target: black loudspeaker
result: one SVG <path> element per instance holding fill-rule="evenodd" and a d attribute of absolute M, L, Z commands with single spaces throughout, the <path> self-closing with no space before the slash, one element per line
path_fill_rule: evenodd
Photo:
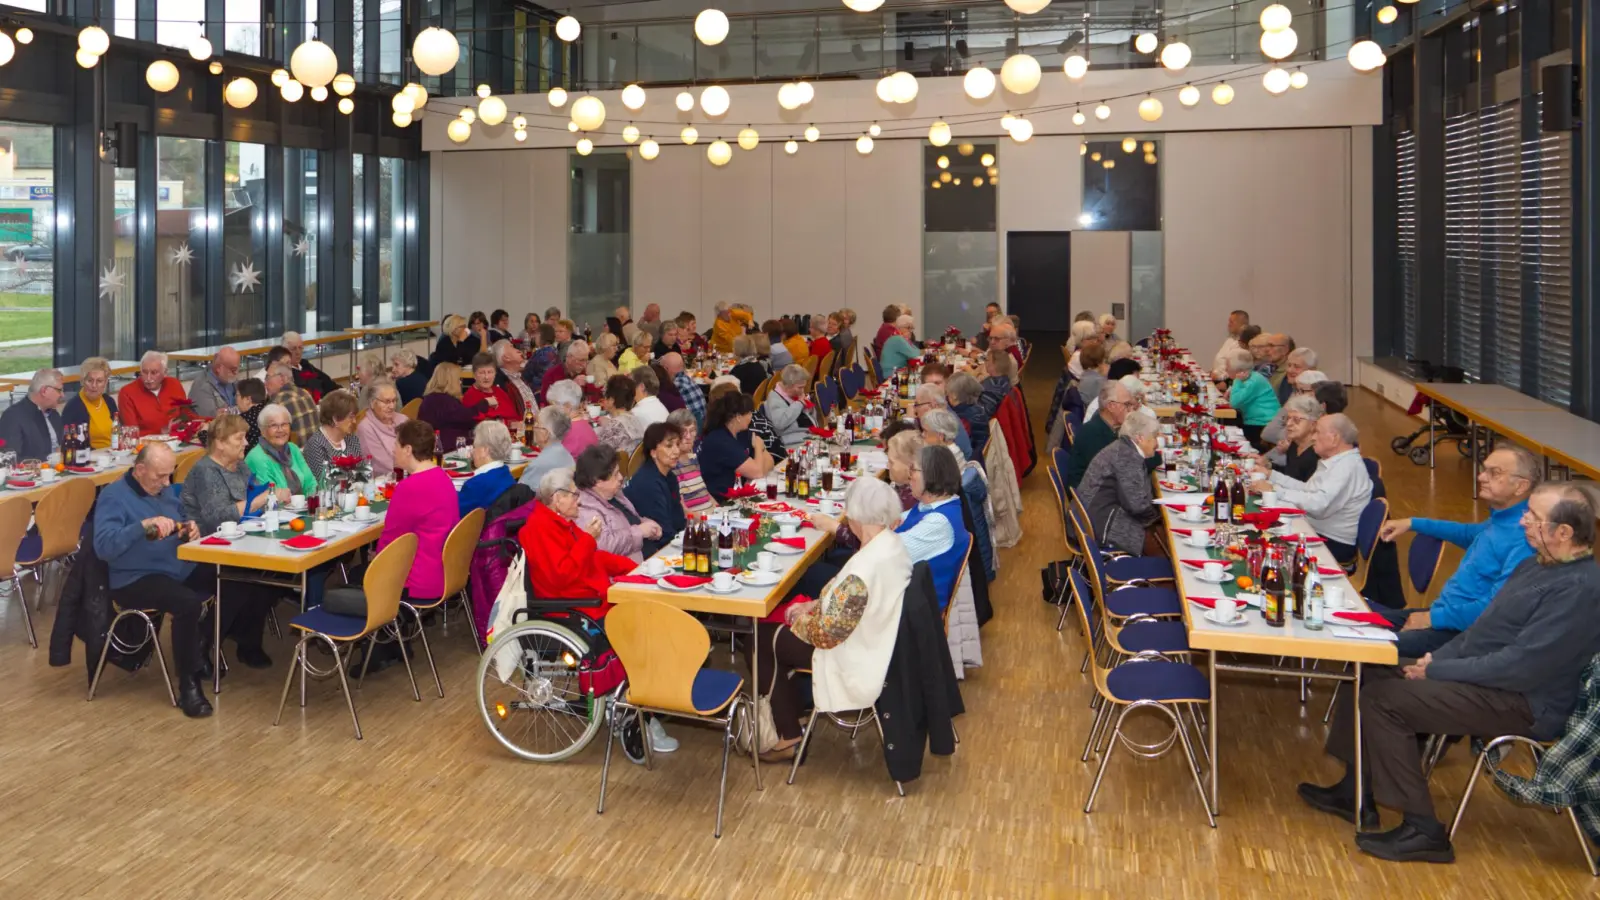
<path fill-rule="evenodd" d="M 114 165 L 119 168 L 136 168 L 138 159 L 138 131 L 137 124 L 133 122 L 122 121 L 115 124 L 115 142 Z"/>
<path fill-rule="evenodd" d="M 1543 99 L 1541 130 L 1545 132 L 1569 131 L 1577 128 L 1580 114 L 1578 106 L 1579 88 L 1579 69 L 1572 64 L 1546 65 L 1541 71 L 1541 88 Z"/>

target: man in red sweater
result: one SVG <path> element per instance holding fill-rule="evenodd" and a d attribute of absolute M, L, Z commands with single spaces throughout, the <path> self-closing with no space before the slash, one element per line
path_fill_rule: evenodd
<path fill-rule="evenodd" d="M 581 387 L 587 383 L 585 372 L 589 358 L 589 345 L 581 339 L 570 341 L 564 360 L 560 365 L 551 365 L 543 377 L 538 392 L 538 401 L 543 404 L 548 402 L 547 393 L 551 385 L 563 380 L 573 380 Z"/>
<path fill-rule="evenodd" d="M 137 427 L 143 435 L 166 433 L 177 414 L 178 407 L 187 404 L 187 398 L 178 379 L 167 376 L 167 358 L 165 354 L 152 350 L 146 352 L 141 359 L 138 379 L 124 387 L 118 394 L 118 413 L 122 424 Z"/>

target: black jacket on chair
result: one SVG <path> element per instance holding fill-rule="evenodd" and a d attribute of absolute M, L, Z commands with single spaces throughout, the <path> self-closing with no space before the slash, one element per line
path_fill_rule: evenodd
<path fill-rule="evenodd" d="M 993 617 L 993 609 L 989 592 L 989 580 L 984 561 L 984 556 L 979 547 L 975 546 L 968 557 L 966 578 L 973 592 L 974 610 L 980 627 Z M 975 517 L 985 515 L 982 509 L 974 511 L 964 491 L 960 497 L 964 526 L 976 542 L 980 536 Z M 986 528 L 982 533 L 982 539 L 988 540 L 988 533 Z"/>
<path fill-rule="evenodd" d="M 937 594 L 927 562 L 916 563 L 905 595 L 895 645 L 883 690 L 875 707 L 883 728 L 885 761 L 891 777 L 901 783 L 920 777 L 925 747 L 937 755 L 948 756 L 955 752 L 954 716 L 965 712 L 938 608 Z"/>
<path fill-rule="evenodd" d="M 108 573 L 105 563 L 98 558 L 93 549 L 92 515 L 62 588 L 59 605 L 50 636 L 49 660 L 50 666 L 65 666 L 71 663 L 74 638 L 85 643 L 85 661 L 88 678 L 91 682 L 114 614 L 109 596 Z M 152 652 L 147 645 L 134 659 L 113 651 L 106 656 L 108 662 L 132 671 Z M 131 630 L 139 623 L 128 621 L 130 644 L 138 640 Z"/>

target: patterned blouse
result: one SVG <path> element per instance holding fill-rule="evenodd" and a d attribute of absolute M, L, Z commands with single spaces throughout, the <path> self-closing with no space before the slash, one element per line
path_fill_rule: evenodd
<path fill-rule="evenodd" d="M 697 515 L 715 508 L 716 504 L 705 485 L 696 454 L 683 454 L 674 468 L 674 474 L 678 479 L 681 498 L 686 512 L 690 515 Z"/>
<path fill-rule="evenodd" d="M 792 633 L 817 649 L 830 649 L 844 642 L 855 629 L 863 614 L 868 600 L 868 587 L 860 577 L 852 574 L 830 583 L 824 590 L 816 606 L 808 613 L 795 619 L 791 627 Z"/>
<path fill-rule="evenodd" d="M 640 444 L 645 426 L 630 411 L 620 411 L 612 414 L 604 415 L 592 422 L 599 442 L 604 443 L 621 452 L 630 453 Z"/>

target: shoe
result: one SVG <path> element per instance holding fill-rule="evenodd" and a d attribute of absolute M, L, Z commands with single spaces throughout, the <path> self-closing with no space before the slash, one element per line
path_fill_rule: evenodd
<path fill-rule="evenodd" d="M 251 669 L 266 669 L 272 667 L 272 661 L 269 655 L 260 647 L 239 647 L 236 652 L 236 657 L 240 663 Z"/>
<path fill-rule="evenodd" d="M 772 750 L 758 754 L 759 760 L 764 763 L 773 764 L 789 762 L 793 760 L 799 748 L 798 740 L 795 744 L 779 749 Z"/>
<path fill-rule="evenodd" d="M 208 648 L 203 648 L 193 674 L 197 681 L 204 682 L 212 680 L 213 674 L 212 651 Z"/>
<path fill-rule="evenodd" d="M 646 760 L 645 756 L 644 731 L 641 727 L 639 712 L 632 710 L 625 710 L 619 716 L 615 726 L 624 755 L 631 762 L 637 765 L 643 765 Z"/>
<path fill-rule="evenodd" d="M 1398 827 L 1386 832 L 1357 834 L 1356 841 L 1358 848 L 1370 855 L 1389 861 L 1448 863 L 1454 862 L 1453 848 L 1447 837 L 1434 837 L 1424 832 L 1409 821 L 1404 821 Z"/>
<path fill-rule="evenodd" d="M 366 669 L 366 676 L 371 676 L 388 668 L 398 664 L 402 661 L 399 649 L 396 645 L 390 643 L 377 645 L 376 649 L 371 650 L 372 658 Z M 360 680 L 362 672 L 363 660 L 357 659 L 350 663 L 347 674 L 352 681 Z"/>
<path fill-rule="evenodd" d="M 180 680 L 178 704 L 184 715 L 190 718 L 204 718 L 212 715 L 213 709 L 203 692 L 198 681 L 192 678 Z"/>
<path fill-rule="evenodd" d="M 652 718 L 648 720 L 647 730 L 651 749 L 654 752 L 668 753 L 673 752 L 679 748 L 679 741 L 666 733 L 659 719 Z"/>
<path fill-rule="evenodd" d="M 1325 787 L 1309 783 L 1300 783 L 1296 791 L 1305 803 L 1315 809 L 1341 818 L 1348 822 L 1355 823 L 1354 798 L 1352 793 L 1338 785 Z M 1368 829 L 1375 828 L 1379 826 L 1379 813 L 1371 801 L 1363 804 L 1360 828 Z"/>

